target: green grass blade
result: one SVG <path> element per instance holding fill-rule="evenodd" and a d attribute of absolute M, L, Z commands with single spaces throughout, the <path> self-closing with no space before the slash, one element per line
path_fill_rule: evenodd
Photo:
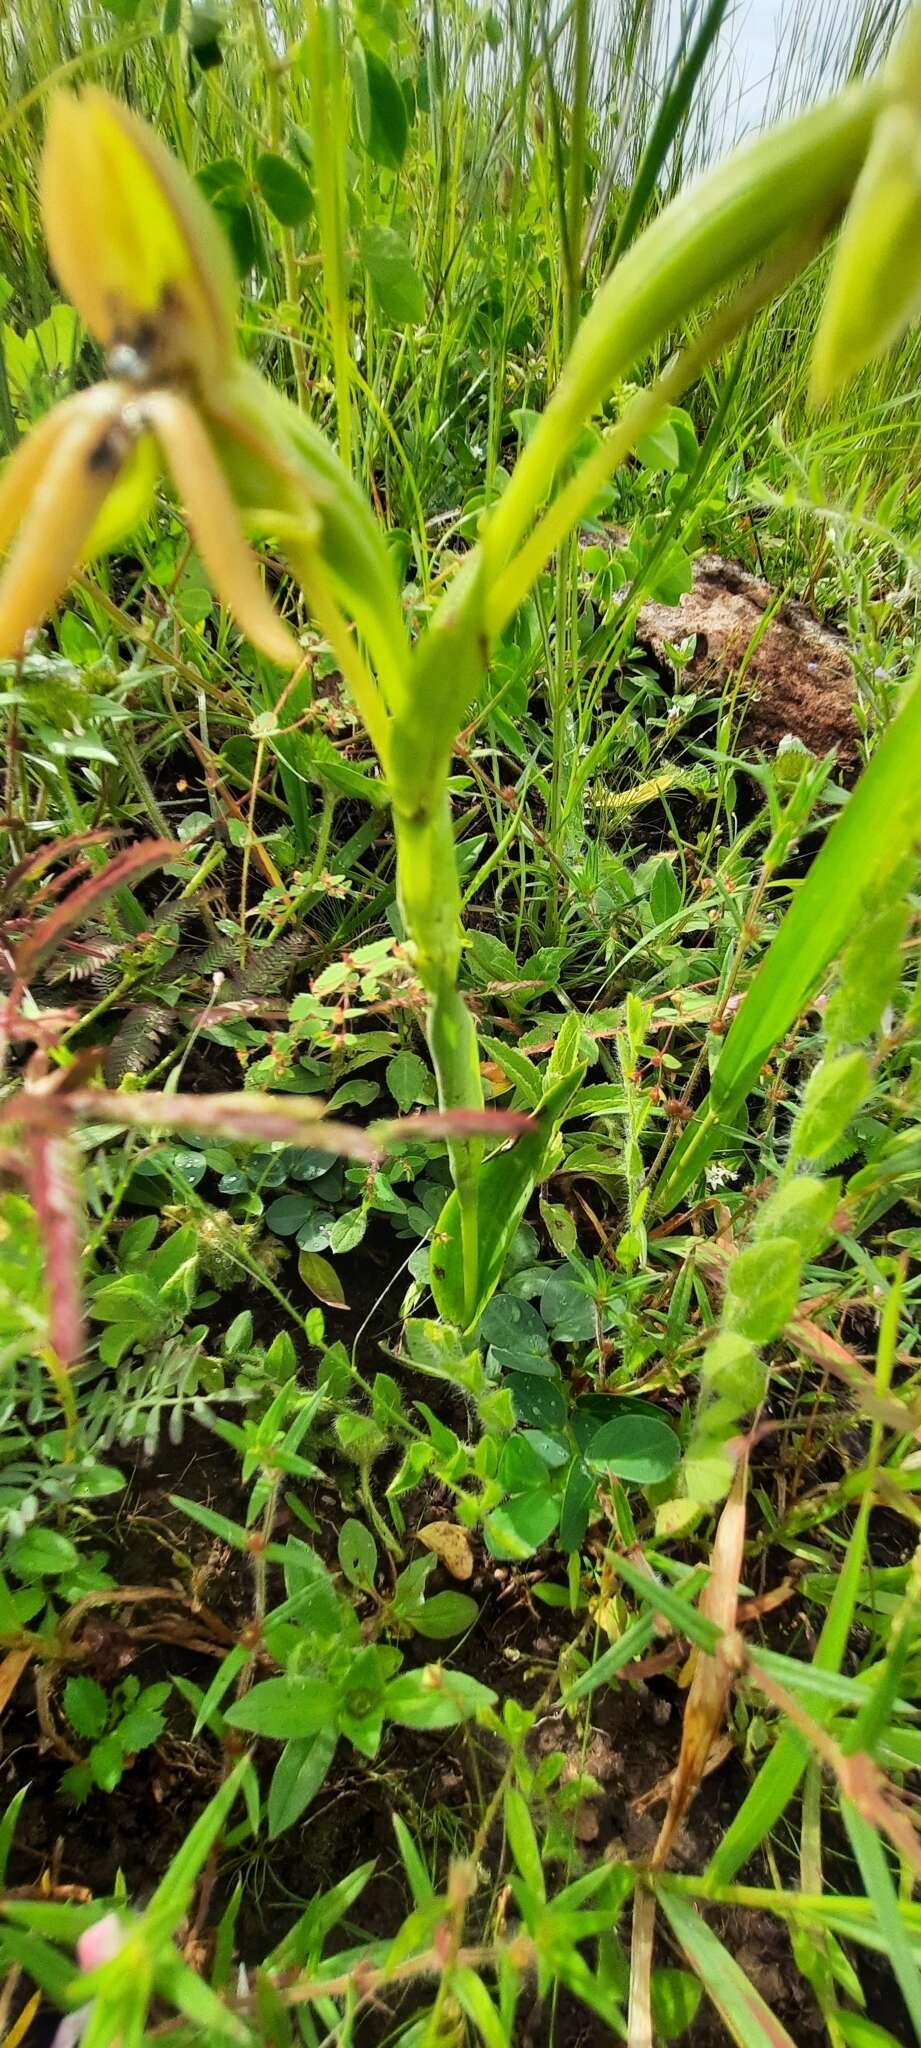
<path fill-rule="evenodd" d="M 624 1666 L 643 1654 L 655 1635 L 655 1619 L 650 1613 L 631 1624 L 621 1637 L 565 1692 L 564 1701 L 566 1708 L 595 1691 L 598 1686 L 607 1682 Z"/>
<path fill-rule="evenodd" d="M 729 1883 L 771 1831 L 796 1793 L 809 1757 L 809 1748 L 803 1737 L 789 1727 L 782 1732 L 733 1819 L 707 1870 L 707 1884 L 717 1886 Z"/>
<path fill-rule="evenodd" d="M 454 1971 L 451 1978 L 451 1987 L 466 2015 L 474 2024 L 485 2048 L 508 2048 L 508 2035 L 482 1979 L 471 1968 L 461 1968 Z"/>
<path fill-rule="evenodd" d="M 913 2025 L 916 2039 L 921 2043 L 921 1973 L 902 1919 L 898 1899 L 883 1846 L 878 1834 L 848 1800 L 841 1800 L 841 1811 L 857 1864 L 886 1940 L 893 1971 L 898 1982 Z"/>
<path fill-rule="evenodd" d="M 435 1896 L 435 1889 L 427 1868 L 409 1830 L 399 1815 L 393 1815 L 393 1824 L 401 1859 L 406 1873 L 415 1907 L 420 1909 L 428 1905 Z"/>
<path fill-rule="evenodd" d="M 721 1126 L 729 1123 L 756 1082 L 766 1059 L 800 1014 L 859 921 L 866 903 L 882 892 L 911 848 L 918 832 L 918 762 L 921 751 L 921 671 L 916 671 L 909 693 L 797 893 L 729 1031 L 712 1080 L 710 1095 L 687 1129 L 657 1190 L 654 1207 L 665 1214 L 683 1198 L 715 1147 Z"/>
<path fill-rule="evenodd" d="M 626 1557 L 617 1557 L 615 1561 L 617 1573 L 643 1602 L 668 1621 L 678 1636 L 683 1636 L 706 1654 L 713 1654 L 720 1640 L 721 1630 L 703 1615 L 683 1597 L 643 1572 Z"/>
<path fill-rule="evenodd" d="M 0 1885 L 5 1883 L 8 1860 L 21 1810 L 29 1788 L 27 1783 L 18 1790 L 4 1812 L 0 1824 Z"/>
<path fill-rule="evenodd" d="M 173 1932 L 189 1906 L 198 1876 L 214 1844 L 222 1832 L 226 1818 L 251 1769 L 249 1755 L 241 1757 L 192 1827 L 153 1894 L 144 1914 L 143 1926 L 153 1939 L 161 1941 Z"/>
<path fill-rule="evenodd" d="M 664 1889 L 658 1896 L 659 1903 L 687 1959 L 698 1975 L 730 2035 L 743 2048 L 795 2048 L 795 2044 L 786 2029 L 768 2007 L 740 1967 L 706 1923 L 691 1906 Z"/>
<path fill-rule="evenodd" d="M 719 1886 L 730 1882 L 772 1829 L 797 1791 L 809 1754 L 808 1746 L 799 1733 L 789 1726 L 784 1729 L 735 1816 L 706 1872 L 708 1885 Z M 851 1535 L 843 1567 L 830 1604 L 813 1662 L 820 1671 L 836 1674 L 841 1668 L 859 1592 L 870 1506 L 865 1499 Z"/>
<path fill-rule="evenodd" d="M 711 0 L 697 34 L 689 49 L 677 53 L 671 79 L 642 157 L 617 234 L 611 264 L 617 262 L 634 237 L 658 185 L 660 174 L 677 136 L 685 125 L 699 78 L 728 11 L 729 0 Z"/>

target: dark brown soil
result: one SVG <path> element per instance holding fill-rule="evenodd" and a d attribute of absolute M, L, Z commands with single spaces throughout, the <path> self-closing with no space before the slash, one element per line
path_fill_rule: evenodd
<path fill-rule="evenodd" d="M 462 1853 L 476 1829 L 481 1800 L 496 1783 L 499 1758 L 487 1736 L 454 1731 L 429 1737 L 391 1729 L 373 1765 L 342 1745 L 330 1779 L 306 1819 L 275 1843 L 246 1841 L 224 1861 L 206 1924 L 212 1925 L 235 1879 L 245 1880 L 237 1943 L 243 1960 L 253 1964 L 279 1939 L 308 1898 L 368 1859 L 376 1871 L 341 1933 L 344 1940 L 393 1935 L 409 1907 L 391 1821 L 398 1812 L 442 1877 L 454 1838 Z M 234 1514 L 242 1507 L 236 1462 L 222 1441 L 195 1427 L 183 1443 L 136 1467 L 109 1539 L 125 1585 L 159 1586 L 172 1597 L 128 1608 L 117 1596 L 89 1616 L 77 1638 L 87 1650 L 83 1668 L 107 1683 L 130 1667 L 145 1683 L 178 1672 L 206 1685 L 217 1658 L 248 1617 L 251 1590 L 246 1562 L 181 1516 L 168 1499 L 177 1492 Z M 75 1813 L 57 1796 L 63 1762 L 41 1743 L 31 1674 L 25 1675 L 6 1714 L 0 1804 L 26 1779 L 31 1783 L 8 1876 L 13 1885 L 33 1885 L 49 1870 L 57 1884 L 86 1886 L 96 1897 L 110 1894 L 121 1872 L 130 1898 L 142 1905 L 219 1780 L 220 1758 L 212 1739 L 190 1740 L 191 1714 L 176 1694 L 169 1730 L 155 1751 L 143 1753 L 115 1793 Z M 643 1858 L 653 1847 L 664 1807 L 647 1798 L 675 1765 L 685 1695 L 671 1677 L 598 1692 L 588 1733 L 555 1708 L 540 1719 L 531 1742 L 535 1760 L 553 1749 L 567 1752 L 567 1775 L 587 1770 L 599 1788 L 574 1817 L 573 1874 L 601 1858 Z M 533 1605 L 526 1577 L 480 1553 L 470 1589 L 481 1606 L 481 1625 L 463 1648 L 463 1667 L 505 1696 L 534 1706 L 573 1627 L 564 1613 Z M 822 2038 L 821 2020 L 797 1974 L 784 1930 L 767 1914 L 715 1913 L 713 1925 L 801 2047 Z M 676 1841 L 672 1867 L 690 1873 L 705 1867 L 746 1790 L 748 1774 L 732 1753 L 706 1783 Z M 553 2048 L 602 2048 L 614 2038 L 605 2024 L 564 1995 L 553 2016 Z M 517 2038 L 521 2048 L 538 2048 L 550 2039 L 550 2012 L 525 1997 Z M 686 2040 L 688 2048 L 723 2048 L 729 2036 L 706 2003 Z M 362 2048 L 378 2048 L 393 2027 L 395 2007 L 369 2016 L 356 2037 Z M 897 1996 L 883 1972 L 872 2003 L 901 2039 Z M 497 1871 L 502 1838 L 496 1833 L 484 1852 L 483 1897 Z M 29 2034 L 30 2048 L 44 2048 L 52 2021 L 43 2015 Z M 425 1661 L 431 1648 L 411 1643 L 407 1661 Z M 418 1504 L 419 1516 L 446 1506 L 435 1496 Z M 660 1961 L 681 1962 L 660 1933 Z M 324 1496 L 319 1488 L 310 1507 L 324 1523 Z M 446 1405 L 455 1423 L 457 1399 L 448 1388 Z M 270 1767 L 271 1744 L 259 1764 Z M 769 1881 L 759 1865 L 753 1881 Z"/>

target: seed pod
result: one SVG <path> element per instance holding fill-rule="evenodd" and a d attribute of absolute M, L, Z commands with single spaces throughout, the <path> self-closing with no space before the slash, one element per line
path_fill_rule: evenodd
<path fill-rule="evenodd" d="M 803 1258 L 812 1258 L 827 1240 L 831 1229 L 831 1221 L 840 1193 L 840 1182 L 836 1180 L 821 1180 L 814 1176 L 800 1174 L 775 1189 L 762 1208 L 754 1233 L 757 1242 L 770 1241 L 780 1236 L 794 1238 Z"/>
<path fill-rule="evenodd" d="M 813 351 L 811 397 L 819 405 L 875 358 L 894 346 L 921 309 L 921 8 L 915 7 L 891 57 L 884 79 L 886 99 L 844 221 Z"/>
<path fill-rule="evenodd" d="M 901 950 L 910 915 L 909 905 L 904 899 L 880 905 L 870 912 L 842 956 L 839 984 L 828 1004 L 825 1019 L 825 1028 L 830 1050 L 834 1051 L 867 1039 L 877 1031 L 885 1008 L 898 985 L 902 964 Z M 903 882 L 907 893 L 907 876 Z"/>
<path fill-rule="evenodd" d="M 765 1375 L 755 1344 L 731 1330 L 720 1330 L 708 1343 L 700 1365 L 701 1380 L 708 1394 L 730 1403 L 732 1416 L 738 1416 L 754 1408 L 763 1395 Z"/>

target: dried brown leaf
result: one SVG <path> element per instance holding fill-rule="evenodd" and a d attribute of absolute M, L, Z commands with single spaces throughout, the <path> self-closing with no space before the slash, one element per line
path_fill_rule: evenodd
<path fill-rule="evenodd" d="M 441 1520 L 427 1524 L 416 1532 L 417 1541 L 433 1553 L 453 1578 L 460 1581 L 467 1581 L 472 1577 L 474 1569 L 474 1556 L 468 1532 L 461 1526 L 446 1520 Z"/>
<path fill-rule="evenodd" d="M 653 1868 L 662 1868 L 667 1859 L 677 1828 L 694 1797 L 716 1744 L 731 1684 L 731 1669 L 725 1658 L 698 1654 L 684 1713 L 681 1746 L 668 1808 L 652 1858 Z M 729 1637 L 736 1626 L 746 1522 L 747 1459 L 741 1459 L 728 1498 L 723 1509 L 714 1541 L 710 1576 L 699 1600 L 699 1612 Z"/>

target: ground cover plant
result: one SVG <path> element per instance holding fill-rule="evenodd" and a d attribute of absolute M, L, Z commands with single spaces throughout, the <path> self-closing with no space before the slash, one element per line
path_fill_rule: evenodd
<path fill-rule="evenodd" d="M 888 3 L 789 15 L 758 134 L 732 92 L 734 14 L 725 0 L 672 9 L 644 0 L 483 8 L 51 1 L 0 21 L 5 80 L 0 329 L 0 656 L 5 711 L 1 1323 L 2 2042 L 325 2044 L 806 2043 L 876 2048 L 921 2037 L 917 1278 L 919 1129 L 916 313 L 921 303 L 921 13 Z"/>

